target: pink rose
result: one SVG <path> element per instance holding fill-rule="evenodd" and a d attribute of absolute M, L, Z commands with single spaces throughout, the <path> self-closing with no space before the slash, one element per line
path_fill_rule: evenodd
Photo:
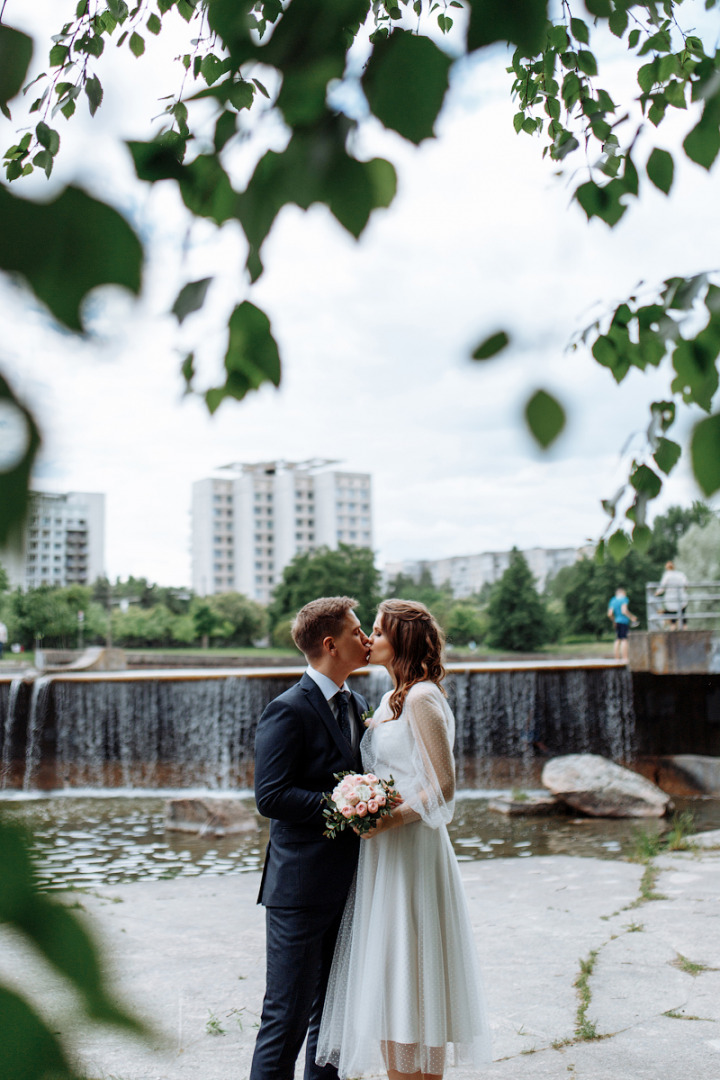
<path fill-rule="evenodd" d="M 365 778 L 368 782 L 373 783 L 377 783 L 378 779 L 374 774 L 370 773 L 368 773 Z"/>
<path fill-rule="evenodd" d="M 384 794 L 381 793 L 376 796 L 375 800 L 377 803 L 378 807 L 384 807 L 386 804 L 386 798 Z"/>
<path fill-rule="evenodd" d="M 368 809 L 368 805 L 364 802 L 358 802 L 355 808 L 355 812 L 358 817 L 362 817 L 366 816 Z"/>
<path fill-rule="evenodd" d="M 360 801 L 358 795 L 352 793 L 347 796 L 348 803 L 352 806 L 357 806 Z"/>
<path fill-rule="evenodd" d="M 344 806 L 341 811 L 342 815 L 346 818 L 350 818 L 353 814 L 353 809 L 349 806 Z"/>
<path fill-rule="evenodd" d="M 380 807 L 378 802 L 374 799 L 370 799 L 367 804 L 367 808 L 370 813 L 373 814 L 377 813 Z"/>

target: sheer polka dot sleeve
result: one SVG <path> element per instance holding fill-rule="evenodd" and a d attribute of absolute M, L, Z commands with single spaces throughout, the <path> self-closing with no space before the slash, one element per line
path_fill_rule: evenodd
<path fill-rule="evenodd" d="M 407 696 L 401 719 L 408 723 L 413 735 L 412 767 L 416 783 L 411 790 L 402 793 L 404 797 L 402 813 L 406 820 L 417 815 L 432 829 L 451 822 L 454 810 L 455 770 L 453 753 L 454 731 L 454 718 L 443 694 L 434 683 L 424 682 L 412 687 Z"/>

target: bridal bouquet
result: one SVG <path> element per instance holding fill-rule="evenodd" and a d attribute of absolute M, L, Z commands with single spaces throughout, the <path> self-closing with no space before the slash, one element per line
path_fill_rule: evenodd
<path fill-rule="evenodd" d="M 361 834 L 370 832 L 381 817 L 389 815 L 394 807 L 402 803 L 402 798 L 394 787 L 394 781 L 392 777 L 387 780 L 378 779 L 373 773 L 361 774 L 347 772 L 335 774 L 335 778 L 339 782 L 332 792 L 324 796 L 329 808 L 322 810 L 327 822 L 324 835 L 332 839 L 349 826 Z"/>

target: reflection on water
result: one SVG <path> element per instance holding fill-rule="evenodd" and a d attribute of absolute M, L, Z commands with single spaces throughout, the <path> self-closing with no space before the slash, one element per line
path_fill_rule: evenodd
<path fill-rule="evenodd" d="M 0 800 L 0 811 L 8 818 L 20 821 L 33 832 L 42 886 L 47 889 L 79 888 L 189 876 L 237 874 L 261 868 L 268 832 L 268 821 L 258 818 L 260 828 L 256 834 L 203 838 L 164 830 L 165 793 L 131 798 L 51 797 Z M 618 819 L 560 818 L 508 818 L 489 810 L 487 797 L 459 797 L 450 833 L 459 861 L 555 854 L 609 858 L 631 854 L 637 829 L 656 832 L 667 828 L 667 821 Z M 700 799 L 675 799 L 678 810 L 692 810 L 699 831 L 720 828 L 720 800 Z M 248 794 L 242 801 L 254 809 L 252 797 Z"/>

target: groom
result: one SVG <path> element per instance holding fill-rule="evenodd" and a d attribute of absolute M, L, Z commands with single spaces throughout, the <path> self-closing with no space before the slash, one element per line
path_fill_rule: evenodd
<path fill-rule="evenodd" d="M 324 837 L 323 794 L 335 786 L 334 773 L 361 770 L 359 744 L 362 733 L 361 713 L 368 708 L 365 699 L 345 687 L 346 676 L 367 662 L 369 640 L 353 610 L 358 602 L 345 596 L 313 600 L 298 613 L 292 627 L 292 637 L 310 665 L 301 680 L 267 706 L 258 724 L 255 749 L 255 792 L 258 811 L 272 820 L 258 902 L 266 907 L 266 991 L 249 1080 L 292 1080 L 297 1057 L 307 1033 L 305 1080 L 337 1080 L 337 1070 L 331 1065 L 320 1067 L 314 1061 L 328 976 L 341 917 L 358 859 L 358 837 L 348 829 L 333 840 Z"/>

